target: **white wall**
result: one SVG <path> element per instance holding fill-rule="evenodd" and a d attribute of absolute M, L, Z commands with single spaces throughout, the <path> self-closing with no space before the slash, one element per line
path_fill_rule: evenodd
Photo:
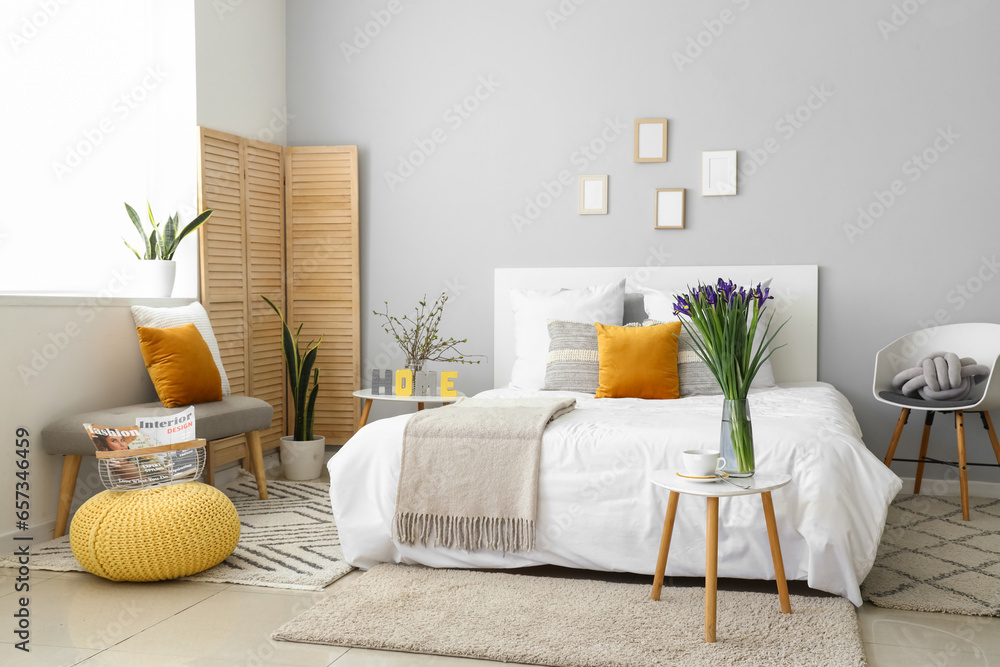
<path fill-rule="evenodd" d="M 195 0 L 197 67 L 197 121 L 200 126 L 272 143 L 285 145 L 287 123 L 285 92 L 285 0 Z"/>
<path fill-rule="evenodd" d="M 4 215 L 0 216 L 0 291 L 51 291 L 98 293 L 111 283 L 115 266 L 136 261 L 121 241 L 123 236 L 136 245 L 140 240 L 124 210 L 123 201 L 143 210 L 148 199 L 161 219 L 179 210 L 184 221 L 194 217 L 196 155 L 194 65 L 194 15 L 191 3 L 124 0 L 103 0 L 99 3 L 23 0 L 7 0 L 0 8 L 0 26 L 5 37 L 0 53 L 0 77 L 5 91 L 0 120 L 6 129 L 5 158 L 0 164 Z M 195 295 L 197 288 L 197 240 L 186 240 L 175 257 L 179 263 L 175 295 Z"/>
<path fill-rule="evenodd" d="M 387 299 L 395 312 L 406 312 L 422 294 L 450 293 L 441 333 L 469 340 L 467 351 L 488 354 L 492 348 L 492 271 L 505 266 L 601 266 L 788 263 L 820 265 L 820 377 L 841 389 L 853 403 L 872 451 L 883 455 L 897 416 L 870 396 L 876 350 L 928 321 L 998 321 L 1000 239 L 991 193 L 998 176 L 1000 68 L 1000 6 L 980 0 L 918 3 L 860 0 L 831 3 L 744 0 L 700 2 L 511 0 L 503 3 L 296 0 L 287 4 L 289 145 L 358 143 L 360 162 L 363 342 L 363 368 L 401 363 L 394 345 L 368 313 Z M 737 148 L 743 169 L 737 197 L 700 197 L 701 151 Z M 669 117 L 669 163 L 633 164 L 632 120 L 647 117 Z M 687 187 L 687 230 L 653 230 L 653 190 L 662 187 Z M 610 214 L 578 216 L 576 179 L 579 174 L 610 174 Z M 471 393 L 491 386 L 492 369 L 459 367 L 459 389 Z M 954 431 L 941 424 L 930 455 L 954 459 Z M 984 433 L 968 428 L 974 460 L 992 459 Z M 907 448 L 913 455 L 920 429 L 911 423 Z M 971 476 L 995 480 L 996 471 L 975 469 Z M 858 207 L 873 210 L 875 218 L 858 222 Z M 567 189 L 556 182 L 564 170 L 572 181 Z M 928 466 L 928 475 L 945 475 L 940 467 Z M 893 8 L 917 7 L 911 16 Z"/>
<path fill-rule="evenodd" d="M 61 457 L 47 455 L 42 446 L 41 431 L 48 423 L 72 413 L 156 400 L 156 395 L 143 362 L 129 306 L 135 303 L 157 307 L 186 305 L 191 299 L 138 300 L 116 297 L 60 297 L 0 296 L 0 405 L 0 433 L 12 439 L 17 428 L 24 427 L 29 433 L 30 526 L 36 538 L 52 538 L 62 462 Z M 76 497 L 81 501 L 103 490 L 93 460 L 87 459 L 81 469 Z M 0 487 L 13 490 L 18 459 L 12 446 L 0 449 Z M 10 537 L 16 533 L 14 512 L 0 514 L 0 551 L 11 551 L 14 545 Z"/>

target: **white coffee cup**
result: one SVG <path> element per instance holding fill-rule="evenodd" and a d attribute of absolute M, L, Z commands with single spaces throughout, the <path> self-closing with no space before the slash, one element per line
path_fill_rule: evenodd
<path fill-rule="evenodd" d="M 687 475 L 695 477 L 704 477 L 715 476 L 721 473 L 726 464 L 726 459 L 720 456 L 720 452 L 711 450 L 701 449 L 697 450 L 685 450 L 682 455 L 683 466 Z"/>

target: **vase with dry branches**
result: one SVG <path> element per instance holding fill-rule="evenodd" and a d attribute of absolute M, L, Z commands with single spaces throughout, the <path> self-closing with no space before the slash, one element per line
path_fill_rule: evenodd
<path fill-rule="evenodd" d="M 422 370 L 426 361 L 453 362 L 464 364 L 479 364 L 481 355 L 467 355 L 458 350 L 458 345 L 467 343 L 467 339 L 443 338 L 439 329 L 444 306 L 448 299 L 447 294 L 443 293 L 430 305 L 425 295 L 414 309 L 414 313 L 397 317 L 389 313 L 388 302 L 384 302 L 384 311 L 373 311 L 373 314 L 382 318 L 381 326 L 385 332 L 393 336 L 406 357 L 406 367 L 412 371 Z"/>

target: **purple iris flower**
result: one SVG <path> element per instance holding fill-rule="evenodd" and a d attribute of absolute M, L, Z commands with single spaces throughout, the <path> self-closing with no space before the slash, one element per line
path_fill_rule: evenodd
<path fill-rule="evenodd" d="M 675 315 L 682 314 L 690 316 L 690 305 L 688 301 L 685 297 L 681 296 L 676 296 L 677 300 L 674 306 L 673 311 Z"/>
<path fill-rule="evenodd" d="M 720 277 L 717 282 L 717 286 L 720 294 L 726 301 L 730 300 L 735 287 L 735 286 L 732 280 L 728 281 L 724 281 Z"/>
<path fill-rule="evenodd" d="M 752 292 L 752 296 L 756 299 L 758 308 L 762 308 L 765 304 L 766 300 L 773 299 L 773 297 L 769 295 L 769 287 L 763 289 L 760 282 L 757 286 Z"/>

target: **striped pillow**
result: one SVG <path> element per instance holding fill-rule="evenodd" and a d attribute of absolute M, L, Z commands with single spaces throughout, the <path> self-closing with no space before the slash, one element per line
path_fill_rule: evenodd
<path fill-rule="evenodd" d="M 696 396 L 722 395 L 722 391 L 717 381 L 707 366 L 697 354 L 690 335 L 683 327 L 679 336 L 678 355 L 678 371 L 680 382 L 680 393 L 681 397 Z M 770 360 L 768 359 L 762 365 L 751 384 L 751 388 L 767 388 L 777 386 L 774 378 Z M 650 326 L 664 323 L 657 320 L 645 320 L 642 326 Z"/>
<path fill-rule="evenodd" d="M 147 327 L 160 329 L 180 327 L 190 323 L 194 324 L 207 344 L 220 375 L 223 397 L 229 396 L 231 392 L 230 384 L 221 360 L 220 350 L 213 330 L 206 311 L 200 303 L 196 301 L 186 306 L 157 308 L 135 305 L 131 307 L 134 322 L 137 327 Z"/>
<path fill-rule="evenodd" d="M 591 323 L 556 320 L 549 320 L 547 324 L 550 341 L 543 390 L 573 391 L 596 394 L 599 383 L 598 340 L 595 326 Z"/>

